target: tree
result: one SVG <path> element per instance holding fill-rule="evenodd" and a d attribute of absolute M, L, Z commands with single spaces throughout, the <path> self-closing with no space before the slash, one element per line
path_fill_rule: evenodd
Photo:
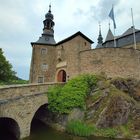
<path fill-rule="evenodd" d="M 0 81 L 7 82 L 12 80 L 15 79 L 16 76 L 15 75 L 16 73 L 12 70 L 12 66 L 9 62 L 8 60 L 7 62 L 5 55 L 4 57 L 3 52 L 1 48 L 0 49 Z"/>

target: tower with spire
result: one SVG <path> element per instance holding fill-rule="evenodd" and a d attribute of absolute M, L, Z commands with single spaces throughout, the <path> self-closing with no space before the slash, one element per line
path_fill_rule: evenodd
<path fill-rule="evenodd" d="M 98 39 L 98 43 L 96 47 L 97 48 L 102 48 L 103 46 L 102 47 L 103 42 L 103 38 L 101 32 L 101 24 L 99 22 L 99 35 L 97 41 Z"/>
<path fill-rule="evenodd" d="M 50 44 L 51 45 L 56 44 L 54 37 L 54 24 L 55 26 L 54 20 L 53 22 L 54 17 L 51 11 L 51 5 L 49 5 L 49 9 L 47 13 L 45 15 L 45 21 L 44 19 L 43 24 L 44 26 L 42 35 L 37 42 L 35 42 L 33 43 L 40 44 Z"/>
<path fill-rule="evenodd" d="M 32 47 L 32 57 L 30 71 L 30 81 L 31 83 L 37 81 L 35 82 L 41 83 L 45 81 L 52 81 L 50 80 L 54 79 L 55 62 L 56 43 L 54 37 L 54 24 L 55 26 L 54 20 L 53 22 L 54 17 L 51 10 L 51 5 L 49 5 L 49 9 L 47 13 L 45 15 L 45 19 L 43 22 L 44 27 L 43 28 L 43 32 L 41 36 L 38 40 L 39 41 L 33 42 L 31 43 Z M 54 65 L 52 65 L 53 63 Z"/>

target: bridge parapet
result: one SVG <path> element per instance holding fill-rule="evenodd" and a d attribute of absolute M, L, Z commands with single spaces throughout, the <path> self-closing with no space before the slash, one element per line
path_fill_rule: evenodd
<path fill-rule="evenodd" d="M 47 92 L 48 88 L 48 87 L 60 84 L 63 84 L 61 83 L 56 83 L 52 82 L 54 83 L 44 83 L 38 84 L 40 83 L 34 84 L 28 84 L 16 85 L 12 85 L 8 86 L 0 87 L 0 101 L 5 100 L 16 98 L 20 96 L 20 97 L 24 96 L 23 97 L 25 96 L 34 95 L 38 93 L 40 93 Z"/>

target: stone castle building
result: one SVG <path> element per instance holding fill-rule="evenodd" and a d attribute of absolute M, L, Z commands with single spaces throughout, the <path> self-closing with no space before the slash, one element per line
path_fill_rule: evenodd
<path fill-rule="evenodd" d="M 45 16 L 45 20 L 43 22 L 44 26 L 42 35 L 37 42 L 31 42 L 32 48 L 32 57 L 30 71 L 30 83 L 57 82 L 64 82 L 71 78 L 76 76 L 80 74 L 89 73 L 98 74 L 104 72 L 107 76 L 112 77 L 116 76 L 123 77 L 132 77 L 140 79 L 140 51 L 133 49 L 133 35 L 132 28 L 128 29 L 123 35 L 116 37 L 116 43 L 117 47 L 113 47 L 114 45 L 114 37 L 110 29 L 109 30 L 105 41 L 103 44 L 103 39 L 101 34 L 101 30 L 99 30 L 98 44 L 95 50 L 91 48 L 93 41 L 86 36 L 82 33 L 80 31 L 61 41 L 56 44 L 54 37 L 54 30 L 53 28 L 55 24 L 53 20 L 54 18 L 51 12 L 51 5 L 48 12 Z M 140 48 L 140 30 L 135 29 L 137 45 L 137 48 Z"/>

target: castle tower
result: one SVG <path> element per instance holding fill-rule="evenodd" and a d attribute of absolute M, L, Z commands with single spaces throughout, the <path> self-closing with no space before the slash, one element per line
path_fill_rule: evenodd
<path fill-rule="evenodd" d="M 99 30 L 98 43 L 96 47 L 97 48 L 102 48 L 103 46 L 102 47 L 103 42 L 103 38 L 101 32 L 101 25 L 99 23 Z"/>
<path fill-rule="evenodd" d="M 49 9 L 46 15 L 45 14 L 45 19 L 43 22 L 44 26 L 42 36 L 37 40 L 39 41 L 33 42 L 31 43 L 32 47 L 32 57 L 30 71 L 30 83 L 38 83 L 49 82 L 54 81 L 55 65 L 55 52 L 56 54 L 55 47 L 56 49 L 55 45 L 56 43 L 54 39 L 54 26 L 55 24 L 53 20 L 54 19 L 53 15 L 51 11 L 51 5 L 49 5 Z"/>
<path fill-rule="evenodd" d="M 43 22 L 44 26 L 43 30 L 43 34 L 42 35 L 36 43 L 47 44 L 56 44 L 55 40 L 54 39 L 54 29 L 53 29 L 55 24 L 53 20 L 54 18 L 52 13 L 51 12 L 51 5 L 49 5 L 49 10 L 47 14 L 46 12 L 45 19 Z"/>

